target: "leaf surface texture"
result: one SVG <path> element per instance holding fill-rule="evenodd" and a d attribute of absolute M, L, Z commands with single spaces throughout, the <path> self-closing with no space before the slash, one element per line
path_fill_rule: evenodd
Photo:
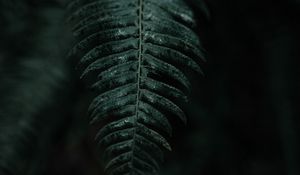
<path fill-rule="evenodd" d="M 72 25 L 72 30 L 78 41 L 76 45 L 72 48 L 69 55 L 73 58 L 79 60 L 79 67 L 81 71 L 81 78 L 87 79 L 91 86 L 98 94 L 93 100 L 89 108 L 89 113 L 91 124 L 101 122 L 105 125 L 100 128 L 96 137 L 104 156 L 104 160 L 106 164 L 105 169 L 107 173 L 112 175 L 127 174 L 157 174 L 163 157 L 163 150 L 172 150 L 167 140 L 172 134 L 171 120 L 175 119 L 186 123 L 186 117 L 179 102 L 187 102 L 187 92 L 192 88 L 187 77 L 187 69 L 203 74 L 199 64 L 204 61 L 204 56 L 200 41 L 193 29 L 196 25 L 191 9 L 181 0 L 75 0 L 70 3 L 68 7 L 69 16 L 68 20 Z"/>

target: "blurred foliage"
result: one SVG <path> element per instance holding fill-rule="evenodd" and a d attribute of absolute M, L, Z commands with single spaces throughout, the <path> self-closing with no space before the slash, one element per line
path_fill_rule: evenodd
<path fill-rule="evenodd" d="M 197 14 L 200 1 L 189 0 L 199 21 L 198 32 L 208 53 L 208 61 L 205 66 L 206 78 L 193 77 L 194 88 L 191 101 L 186 107 L 189 119 L 187 128 L 176 128 L 172 142 L 173 151 L 167 155 L 162 174 L 167 175 L 185 174 L 190 175 L 259 175 L 263 174 L 282 175 L 300 175 L 299 165 L 300 159 L 299 147 L 300 101 L 299 60 L 300 56 L 299 47 L 300 43 L 299 30 L 300 4 L 298 0 L 275 1 L 267 0 L 263 1 L 251 0 L 238 1 L 206 0 L 210 10 L 209 21 L 206 14 Z M 0 105 L 0 174 L 16 174 L 95 175 L 102 174 L 98 156 L 93 145 L 93 139 L 87 127 L 86 109 L 91 97 L 77 80 L 73 69 L 65 58 L 66 52 L 72 45 L 64 24 L 64 1 L 56 0 L 0 0 L 0 90 L 1 94 Z"/>

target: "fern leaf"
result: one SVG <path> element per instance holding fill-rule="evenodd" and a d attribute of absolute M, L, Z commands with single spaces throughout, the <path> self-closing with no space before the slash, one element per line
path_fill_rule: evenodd
<path fill-rule="evenodd" d="M 92 124 L 104 121 L 104 126 L 100 128 L 96 136 L 103 153 L 106 164 L 105 169 L 108 174 L 157 174 L 164 150 L 172 150 L 167 139 L 172 133 L 171 121 L 172 116 L 186 124 L 186 117 L 178 102 L 187 102 L 187 94 L 191 86 L 186 74 L 186 69 L 190 69 L 201 75 L 202 71 L 198 64 L 204 60 L 203 50 L 199 40 L 193 29 L 195 25 L 192 12 L 183 0 L 128 0 L 124 1 L 116 0 L 75 0 L 70 3 L 68 7 L 69 16 L 68 20 L 72 25 L 73 34 L 77 37 L 78 42 L 70 52 L 69 56 L 79 60 L 79 66 L 82 70 L 81 78 L 91 80 L 91 86 L 98 94 L 92 102 L 88 110 L 90 118 Z"/>

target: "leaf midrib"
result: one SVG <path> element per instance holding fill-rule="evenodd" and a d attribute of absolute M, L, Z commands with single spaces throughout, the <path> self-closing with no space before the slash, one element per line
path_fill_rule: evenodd
<path fill-rule="evenodd" d="M 143 33 L 143 22 L 142 24 L 143 16 L 143 1 L 145 0 L 139 0 L 138 3 L 139 12 L 138 15 L 138 20 L 139 36 L 138 40 L 139 40 L 138 55 L 138 59 L 137 78 L 137 86 L 135 110 L 134 121 L 134 131 L 133 136 L 132 149 L 131 147 L 132 154 L 130 162 L 132 163 L 132 162 L 134 158 L 134 151 L 135 145 L 136 133 L 138 125 L 138 112 L 139 104 L 140 98 L 139 100 L 141 89 L 140 90 L 141 74 L 141 70 L 142 64 L 141 66 L 142 60 L 142 53 L 143 47 L 142 49 L 143 36 L 142 31 Z"/>

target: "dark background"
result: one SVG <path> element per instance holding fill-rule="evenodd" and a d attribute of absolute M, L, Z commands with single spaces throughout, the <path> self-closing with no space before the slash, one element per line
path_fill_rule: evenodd
<path fill-rule="evenodd" d="M 169 175 L 300 175 L 300 127 L 300 96 L 299 92 L 300 86 L 299 76 L 300 42 L 299 32 L 300 0 L 284 0 L 280 1 L 262 0 L 206 0 L 210 14 L 200 12 L 201 1 L 191 1 L 199 25 L 197 31 L 207 52 L 207 63 L 202 66 L 205 71 L 205 77 L 195 77 L 191 79 L 194 87 L 190 101 L 185 108 L 189 118 L 188 127 L 177 128 L 172 139 L 173 151 L 166 154 L 165 163 L 162 167 L 162 174 Z M 57 0 L 0 0 L 0 160 L 0 173 L 12 175 L 16 174 L 71 175 L 97 175 L 102 174 L 99 155 L 95 150 L 92 131 L 87 124 L 86 112 L 91 96 L 80 82 L 71 60 L 66 59 L 67 52 L 73 45 L 68 28 L 65 23 L 64 2 Z"/>

